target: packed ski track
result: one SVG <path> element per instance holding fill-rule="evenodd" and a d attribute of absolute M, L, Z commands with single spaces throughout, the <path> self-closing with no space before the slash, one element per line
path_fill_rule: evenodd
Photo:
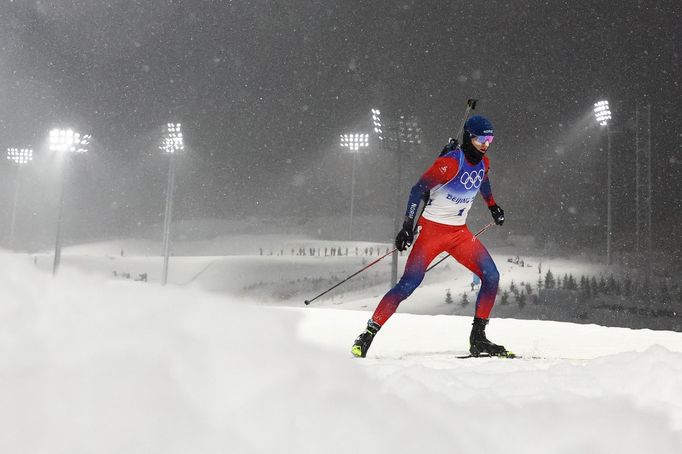
<path fill-rule="evenodd" d="M 589 452 L 594 453 L 682 453 L 682 333 L 544 321 L 492 318 L 487 335 L 523 358 L 456 359 L 467 353 L 471 316 L 437 314 L 443 308 L 442 289 L 448 273 L 466 287 L 471 277 L 451 266 L 436 275 L 382 329 L 365 359 L 352 358 L 349 348 L 369 317 L 382 286 L 371 286 L 305 306 L 298 294 L 280 304 L 243 290 L 243 286 L 275 279 L 301 279 L 310 272 L 342 274 L 357 265 L 357 258 L 339 257 L 337 261 L 252 255 L 173 258 L 168 288 L 159 287 L 151 270 L 160 260 L 131 253 L 116 258 L 95 247 L 84 246 L 66 251 L 61 273 L 55 280 L 44 270 L 43 257 L 1 253 L 0 260 L 7 272 L 0 277 L 4 295 L 0 307 L 0 421 L 4 430 L 0 442 L 0 452 L 101 453 L 325 452 L 340 453 L 363 451 L 397 454 L 418 452 L 511 453 Z M 110 275 L 111 269 L 148 272 L 151 282 L 135 282 Z M 225 274 L 236 262 L 248 268 L 236 277 Z M 572 264 L 555 261 L 552 266 L 569 269 Z M 522 271 L 533 277 L 537 271 L 526 266 Z M 522 268 L 501 262 L 511 270 Z"/>

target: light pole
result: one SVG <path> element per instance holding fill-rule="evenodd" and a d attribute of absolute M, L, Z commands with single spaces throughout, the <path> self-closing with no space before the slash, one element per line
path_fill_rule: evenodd
<path fill-rule="evenodd" d="M 16 165 L 17 169 L 15 180 L 15 188 L 12 209 L 10 230 L 8 243 L 10 248 L 13 248 L 14 241 L 16 218 L 20 181 L 21 168 L 31 162 L 33 158 L 33 150 L 28 148 L 7 148 L 7 159 Z"/>
<path fill-rule="evenodd" d="M 607 265 L 611 265 L 612 214 L 612 174 L 611 141 L 611 134 L 609 122 L 612 119 L 608 101 L 604 100 L 594 103 L 594 110 L 595 118 L 599 125 L 606 127 L 607 135 L 607 225 L 606 248 L 606 261 Z"/>
<path fill-rule="evenodd" d="M 645 106 L 645 112 L 641 114 L 640 107 L 636 105 L 635 116 L 635 186 L 636 190 L 635 201 L 635 249 L 639 260 L 642 260 L 642 237 L 645 238 L 646 257 L 647 269 L 650 270 L 652 239 L 652 184 L 651 179 L 652 171 L 651 117 L 651 104 Z M 674 159 L 671 163 L 675 163 Z"/>
<path fill-rule="evenodd" d="M 66 167 L 63 161 L 67 159 L 70 153 L 76 153 L 81 154 L 87 152 L 87 148 L 90 143 L 91 135 L 82 135 L 70 129 L 52 129 L 49 134 L 49 147 L 50 151 L 57 152 L 62 155 L 60 160 L 61 170 L 61 178 L 57 222 L 57 228 L 53 268 L 53 275 L 56 275 L 60 264 L 61 254 L 63 211 L 66 175 Z"/>
<path fill-rule="evenodd" d="M 349 236 L 349 240 L 352 240 L 352 229 L 353 225 L 354 203 L 355 181 L 357 155 L 361 149 L 368 147 L 369 135 L 362 133 L 356 133 L 352 134 L 344 134 L 340 135 L 340 146 L 349 150 L 353 156 L 351 186 L 350 209 Z"/>
<path fill-rule="evenodd" d="M 175 174 L 175 156 L 177 152 L 184 150 L 184 141 L 180 123 L 168 123 L 165 128 L 160 149 L 169 156 L 169 166 L 164 221 L 163 244 L 163 250 L 164 256 L 161 285 L 165 286 L 167 282 L 170 248 L 170 232 L 173 204 L 173 198 Z"/>

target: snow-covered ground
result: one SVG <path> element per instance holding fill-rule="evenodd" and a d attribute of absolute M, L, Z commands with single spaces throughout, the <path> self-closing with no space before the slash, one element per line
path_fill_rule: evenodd
<path fill-rule="evenodd" d="M 682 453 L 682 333 L 616 328 L 543 321 L 495 319 L 488 329 L 489 336 L 530 359 L 455 359 L 466 350 L 471 316 L 396 314 L 379 334 L 367 359 L 351 359 L 348 348 L 367 320 L 385 283 L 356 289 L 344 298 L 326 299 L 317 307 L 303 307 L 294 295 L 283 307 L 263 304 L 258 292 L 243 292 L 244 286 L 272 280 L 294 280 L 357 269 L 359 257 L 268 257 L 269 269 L 258 253 L 212 258 L 174 257 L 170 268 L 173 285 L 163 288 L 154 282 L 161 260 L 127 251 L 123 258 L 111 244 L 111 254 L 89 247 L 66 250 L 60 275 L 54 280 L 47 271 L 50 257 L 1 254 L 0 350 L 0 452 L 15 453 L 316 453 L 320 452 L 443 453 Z M 413 306 L 442 306 L 442 285 L 453 286 L 461 270 L 452 265 L 441 282 L 436 272 Z M 143 283 L 113 277 L 111 272 L 148 272 L 151 282 Z M 468 286 L 469 274 L 461 271 L 461 286 Z M 238 274 L 234 268 L 251 267 Z"/>

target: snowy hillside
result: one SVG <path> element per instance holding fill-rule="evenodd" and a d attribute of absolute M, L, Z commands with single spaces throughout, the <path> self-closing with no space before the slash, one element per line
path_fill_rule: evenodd
<path fill-rule="evenodd" d="M 278 308 L 201 290 L 197 287 L 159 286 L 88 274 L 67 266 L 56 280 L 38 270 L 25 256 L 0 255 L 4 272 L 0 278 L 3 298 L 0 304 L 0 452 L 101 453 L 266 453 L 372 452 L 393 454 L 423 452 L 506 453 L 587 452 L 594 453 L 680 453 L 682 444 L 682 333 L 634 330 L 538 321 L 494 320 L 488 334 L 522 355 L 544 358 L 509 360 L 492 359 L 458 360 L 453 355 L 466 349 L 470 317 L 398 314 L 384 327 L 366 360 L 352 359 L 349 345 L 362 328 L 370 312 L 316 308 Z"/>
<path fill-rule="evenodd" d="M 176 285 L 194 287 L 230 297 L 251 299 L 260 303 L 299 307 L 304 300 L 311 298 L 385 254 L 394 246 L 385 242 L 326 240 L 312 233 L 322 221 L 312 222 L 305 229 L 291 221 L 282 221 L 282 232 L 276 233 L 276 221 L 192 221 L 178 224 L 169 271 L 169 283 Z M 499 230 L 493 229 L 485 234 L 484 243 L 488 245 L 500 271 L 500 290 L 493 317 L 558 320 L 600 324 L 610 326 L 644 327 L 682 331 L 682 302 L 678 289 L 671 302 L 653 295 L 636 301 L 624 296 L 605 302 L 580 302 L 577 292 L 566 295 L 548 295 L 539 300 L 538 284 L 550 271 L 559 280 L 569 275 L 577 280 L 583 276 L 599 279 L 608 278 L 613 271 L 621 277 L 631 272 L 618 266 L 609 269 L 585 256 L 548 256 L 528 244 L 511 245 L 494 241 Z M 162 266 L 161 245 L 157 240 L 123 239 L 70 246 L 64 249 L 62 263 L 93 275 L 121 280 L 143 280 L 148 284 L 159 283 Z M 471 285 L 473 275 L 449 257 L 428 274 L 414 296 L 400 306 L 399 311 L 409 313 L 471 315 L 478 288 Z M 373 309 L 390 285 L 391 258 L 388 257 L 334 291 L 315 301 L 315 306 L 358 310 Z M 32 259 L 39 268 L 48 271 L 52 268 L 52 250 L 32 255 Z M 512 285 L 524 292 L 527 304 L 521 304 L 518 293 L 511 292 Z M 402 253 L 400 260 L 401 272 L 407 255 Z"/>

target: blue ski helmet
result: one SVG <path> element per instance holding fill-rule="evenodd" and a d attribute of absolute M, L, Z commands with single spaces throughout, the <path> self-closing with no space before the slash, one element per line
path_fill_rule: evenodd
<path fill-rule="evenodd" d="M 476 115 L 469 118 L 465 123 L 464 130 L 470 134 L 475 136 L 490 135 L 494 135 L 493 126 L 491 122 L 486 118 L 480 115 Z"/>

